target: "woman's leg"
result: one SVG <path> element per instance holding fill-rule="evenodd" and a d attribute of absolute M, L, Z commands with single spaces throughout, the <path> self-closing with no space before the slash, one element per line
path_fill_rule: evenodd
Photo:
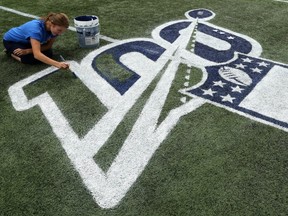
<path fill-rule="evenodd" d="M 14 54 L 14 52 L 15 50 L 20 48 L 21 49 L 30 49 L 31 47 L 31 45 L 29 44 L 20 43 L 8 41 L 3 40 L 3 44 L 6 50 L 6 54 L 12 57 L 18 61 L 21 62 L 25 63 L 22 61 L 22 57 L 24 56 L 19 56 Z"/>
<path fill-rule="evenodd" d="M 35 59 L 33 54 L 28 54 L 26 55 L 20 56 L 21 60 L 22 63 L 27 64 L 35 64 L 42 63 L 42 62 L 36 59 Z M 52 58 L 53 54 L 52 49 L 50 49 L 48 50 L 41 52 L 48 57 L 51 58 Z"/>
<path fill-rule="evenodd" d="M 3 40 L 3 46 L 4 44 L 6 54 L 9 55 L 14 54 L 15 56 L 14 51 L 17 49 L 31 49 L 31 46 L 28 42 L 27 44 L 23 43 L 12 42 Z"/>
<path fill-rule="evenodd" d="M 28 44 L 12 42 L 3 40 L 3 43 L 6 50 L 7 55 L 11 56 L 18 61 L 19 61 L 25 64 L 35 64 L 40 63 L 42 62 L 36 59 L 35 59 L 33 54 L 29 54 L 20 56 L 18 56 L 13 53 L 14 51 L 15 50 L 19 48 L 22 49 L 31 49 L 31 45 L 30 43 Z M 43 52 L 42 53 L 47 56 L 47 57 L 52 58 L 53 54 L 52 50 L 50 49 Z"/>
<path fill-rule="evenodd" d="M 16 55 L 15 56 L 12 52 L 11 57 L 12 57 L 16 60 L 20 62 L 22 62 L 20 57 Z"/>

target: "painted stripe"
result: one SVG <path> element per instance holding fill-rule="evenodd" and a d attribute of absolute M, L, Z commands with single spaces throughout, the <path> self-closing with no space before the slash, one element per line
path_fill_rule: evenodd
<path fill-rule="evenodd" d="M 275 1 L 288 3 L 288 0 L 273 0 Z"/>
<path fill-rule="evenodd" d="M 2 6 L 0 6 L 0 9 L 3 10 L 16 14 L 26 17 L 32 18 L 35 19 L 40 19 L 38 18 L 40 17 L 29 14 L 25 13 L 12 9 Z"/>
<path fill-rule="evenodd" d="M 0 9 L 5 11 L 20 15 L 26 17 L 35 19 L 39 19 L 40 17 L 26 13 L 12 9 L 7 7 L 1 6 L 0 5 Z M 102 35 L 100 35 L 100 38 L 103 40 L 113 43 L 118 41 L 120 40 L 115 39 Z M 71 27 L 67 28 L 72 31 L 76 32 L 76 29 L 77 28 L 69 26 Z"/>

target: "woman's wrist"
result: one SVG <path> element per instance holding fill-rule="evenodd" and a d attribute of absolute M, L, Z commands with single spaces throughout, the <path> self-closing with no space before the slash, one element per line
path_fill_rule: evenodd
<path fill-rule="evenodd" d="M 25 55 L 30 54 L 34 53 L 33 52 L 32 49 L 25 49 Z"/>

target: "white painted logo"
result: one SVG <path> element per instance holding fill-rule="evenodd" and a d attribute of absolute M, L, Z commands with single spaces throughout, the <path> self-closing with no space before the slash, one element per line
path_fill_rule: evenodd
<path fill-rule="evenodd" d="M 58 68 L 50 67 L 12 85 L 8 91 L 15 109 L 21 111 L 29 109 L 35 106 L 39 106 L 62 145 L 75 168 L 78 172 L 97 203 L 103 208 L 111 208 L 117 205 L 140 175 L 159 146 L 175 126 L 181 117 L 193 111 L 207 102 L 223 107 L 261 122 L 272 125 L 285 130 L 288 119 L 277 113 L 273 114 L 269 113 L 269 104 L 261 110 L 257 106 L 260 100 L 275 96 L 267 87 L 274 78 L 273 86 L 278 90 L 277 85 L 284 82 L 279 78 L 286 74 L 286 66 L 274 63 L 272 68 L 266 70 L 261 81 L 248 73 L 258 73 L 269 61 L 259 60 L 262 49 L 259 43 L 248 37 L 211 24 L 206 22 L 215 16 L 214 12 L 204 9 L 190 10 L 185 14 L 187 19 L 167 23 L 155 29 L 152 33 L 153 39 L 140 38 L 115 42 L 92 52 L 84 58 L 80 64 L 74 61 L 70 61 L 71 69 L 77 76 L 99 99 L 107 108 L 107 112 L 84 137 L 80 137 L 75 133 L 51 96 L 47 92 L 32 99 L 28 99 L 24 91 L 24 87 L 56 71 Z M 144 107 L 131 131 L 109 169 L 106 173 L 100 168 L 93 158 L 113 133 L 127 113 L 162 69 L 166 69 Z M 187 64 L 187 72 L 191 66 L 201 68 L 203 72 L 203 80 L 195 86 L 190 87 L 187 81 L 187 89 L 181 89 L 182 94 L 194 97 L 186 103 L 186 99 L 182 98 L 183 105 L 171 110 L 161 124 L 157 125 L 158 119 L 178 69 L 180 63 Z M 100 58 L 109 58 L 118 66 L 132 75 L 124 81 L 120 81 L 107 76 L 102 70 Z M 222 89 L 229 84 L 232 93 L 227 93 Z M 234 97 L 234 93 L 240 94 L 245 91 L 245 96 Z M 252 61 L 258 62 L 259 66 L 254 68 Z M 275 97 L 271 102 L 281 105 Z M 282 91 L 281 96 L 288 98 L 287 94 Z M 237 62 L 240 53 L 242 62 Z M 237 101 L 237 105 L 233 106 L 233 101 Z M 283 120 L 283 125 L 277 123 Z M 269 96 L 262 96 L 263 92 Z"/>

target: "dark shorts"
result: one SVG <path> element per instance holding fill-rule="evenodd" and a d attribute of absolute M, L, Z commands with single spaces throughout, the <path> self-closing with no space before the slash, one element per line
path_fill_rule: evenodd
<path fill-rule="evenodd" d="M 17 48 L 24 49 L 30 49 L 32 48 L 30 43 L 24 43 L 12 42 L 4 40 L 3 41 L 4 46 L 7 51 L 7 55 L 11 56 L 12 53 L 13 55 L 14 50 L 19 49 Z M 42 62 L 34 58 L 33 54 L 29 54 L 25 55 L 19 56 L 21 60 L 22 63 L 27 64 L 35 64 L 40 63 Z M 52 49 L 50 49 L 48 50 L 41 52 L 48 57 L 51 58 L 52 58 L 53 54 Z"/>

